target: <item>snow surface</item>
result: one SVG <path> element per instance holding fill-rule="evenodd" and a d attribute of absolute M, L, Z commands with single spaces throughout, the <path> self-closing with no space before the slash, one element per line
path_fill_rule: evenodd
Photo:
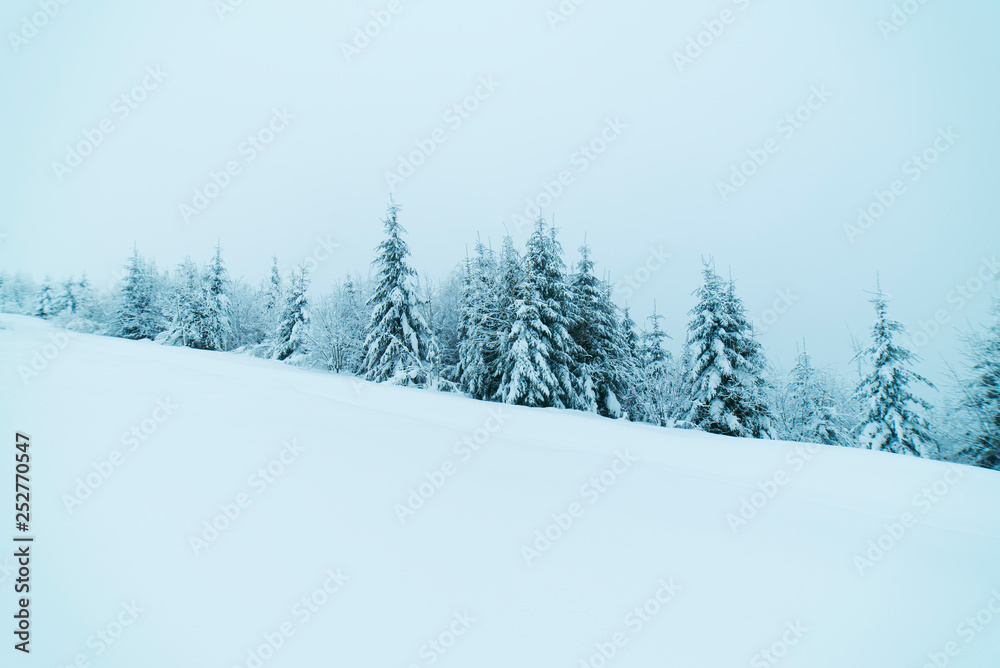
<path fill-rule="evenodd" d="M 9 444 L 0 460 L 0 474 L 12 477 L 14 429 L 32 436 L 33 653 L 6 665 L 79 666 L 396 666 L 635 666 L 923 666 L 954 641 L 949 666 L 996 666 L 1000 652 L 1000 622 L 986 606 L 1000 604 L 1000 473 L 895 455 L 826 446 L 797 470 L 793 444 L 737 439 L 616 422 L 576 412 L 507 407 L 434 392 L 383 386 L 257 359 L 79 334 L 63 341 L 60 330 L 33 318 L 0 315 L 0 424 Z M 726 518 L 778 471 L 789 478 L 746 525 L 734 532 Z M 450 459 L 454 474 L 403 524 L 395 506 Z M 583 512 L 530 566 L 521 549 L 575 502 Z M 197 556 L 189 540 L 242 493 L 251 504 Z M 906 512 L 917 520 L 861 575 L 854 559 Z M 65 497 L 116 449 L 124 460 L 88 498 L 68 512 Z M 453 447 L 499 412 L 505 422 L 467 462 Z M 293 441 L 305 449 L 266 485 L 253 476 Z M 10 626 L 12 558 L 0 558 L 0 597 Z M 248 655 L 285 624 L 293 633 L 260 663 Z M 582 485 L 615 465 L 621 473 L 603 494 Z M 132 452 L 122 434 L 144 422 L 150 435 Z M 329 596 L 321 588 L 338 569 L 350 579 Z M 948 489 L 935 503 L 914 498 L 933 483 Z M 123 630 L 116 625 L 132 618 L 121 606 L 135 602 L 143 611 Z M 601 657 L 617 633 L 620 643 L 610 661 Z M 785 655 L 771 663 L 759 653 L 771 647 Z M 171 416 L 156 411 L 157 401 L 176 404 Z M 655 612 L 642 621 L 632 610 L 645 604 Z M 671 600 L 662 588 L 661 581 L 680 587 Z M 974 631 L 963 619 L 991 619 Z M 34 358 L 40 372 L 22 381 Z M 315 595 L 313 613 L 300 600 Z M 797 623 L 805 633 L 785 633 Z"/>

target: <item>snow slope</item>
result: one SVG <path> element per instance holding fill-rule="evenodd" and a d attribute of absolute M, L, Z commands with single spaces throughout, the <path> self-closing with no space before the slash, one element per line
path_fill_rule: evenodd
<path fill-rule="evenodd" d="M 382 386 L 243 357 L 63 332 L 32 318 L 0 315 L 1 476 L 12 476 L 14 429 L 32 436 L 33 652 L 0 665 L 163 667 L 192 666 L 442 666 L 495 667 L 808 666 L 996 666 L 1000 648 L 1000 591 L 1000 473 L 866 451 L 743 440 L 615 422 L 575 412 L 504 407 L 445 394 Z M 410 491 L 430 479 L 445 480 L 417 511 L 399 519 Z M 11 559 L 0 557 L 0 602 L 12 610 Z M 754 517 L 734 531 L 730 522 L 761 485 Z M 867 565 L 858 561 L 880 537 L 887 550 Z M 478 438 L 484 444 L 474 453 L 462 440 Z M 202 534 L 213 519 L 222 532 Z M 535 543 L 546 529 L 555 540 Z M 34 361 L 38 375 L 21 375 Z"/>

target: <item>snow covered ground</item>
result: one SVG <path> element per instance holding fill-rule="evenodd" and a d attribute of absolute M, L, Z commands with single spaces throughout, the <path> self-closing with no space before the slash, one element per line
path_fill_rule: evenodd
<path fill-rule="evenodd" d="M 64 332 L 32 318 L 0 315 L 0 424 L 9 444 L 0 460 L 4 480 L 12 478 L 14 430 L 33 438 L 33 654 L 1 665 L 163 667 L 447 666 L 492 667 L 810 666 L 991 666 L 1000 654 L 1000 473 L 868 451 L 734 439 L 611 421 L 575 412 L 514 408 L 431 392 L 382 386 L 262 360 Z M 13 558 L 0 558 L 0 601 L 10 611 Z"/>

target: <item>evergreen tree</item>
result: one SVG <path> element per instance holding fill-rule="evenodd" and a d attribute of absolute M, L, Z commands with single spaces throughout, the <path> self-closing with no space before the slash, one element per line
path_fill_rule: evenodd
<path fill-rule="evenodd" d="M 636 360 L 640 359 L 640 340 L 636 324 L 630 313 L 630 308 L 626 305 L 622 312 L 621 330 L 622 334 L 624 348 L 629 357 Z"/>
<path fill-rule="evenodd" d="M 378 254 L 373 264 L 379 270 L 375 290 L 367 302 L 372 311 L 365 341 L 366 354 L 361 368 L 368 380 L 378 382 L 390 381 L 402 385 L 424 385 L 432 379 L 429 361 L 433 348 L 432 335 L 418 308 L 418 299 L 413 283 L 416 273 L 408 264 L 409 248 L 401 236 L 405 231 L 398 221 L 399 207 L 390 201 L 387 214 L 384 220 L 386 238 L 377 248 Z"/>
<path fill-rule="evenodd" d="M 307 270 L 304 266 L 292 271 L 290 279 L 290 284 L 282 317 L 275 335 L 275 339 L 272 351 L 272 358 L 279 360 L 289 360 L 306 353 L 308 336 L 309 313 L 307 296 L 308 284 Z"/>
<path fill-rule="evenodd" d="M 725 286 L 707 261 L 703 270 L 703 286 L 694 292 L 699 301 L 691 314 L 683 364 L 685 395 L 681 418 L 685 424 L 713 433 L 743 437 L 772 438 L 769 409 L 766 399 L 766 383 L 763 378 L 765 365 L 762 351 L 754 336 L 741 301 L 736 297 L 732 282 Z"/>
<path fill-rule="evenodd" d="M 860 446 L 868 449 L 921 456 L 933 442 L 929 430 L 929 426 L 921 411 L 932 409 L 927 402 L 915 396 L 910 389 L 911 384 L 920 383 L 933 387 L 927 380 L 909 369 L 912 363 L 919 359 L 914 353 L 894 342 L 895 333 L 906 333 L 903 325 L 887 317 L 887 298 L 878 286 L 871 300 L 876 312 L 876 319 L 871 329 L 872 341 L 870 347 L 858 354 L 872 364 L 871 372 L 860 381 L 856 394 L 864 403 L 864 413 L 855 434 Z"/>
<path fill-rule="evenodd" d="M 80 309 L 80 305 L 78 297 L 78 285 L 71 276 L 62 285 L 62 290 L 57 300 L 57 310 L 60 312 L 66 312 L 71 316 L 76 314 Z"/>
<path fill-rule="evenodd" d="M 625 395 L 625 369 L 623 365 L 625 354 L 618 329 L 617 309 L 611 299 L 611 290 L 608 284 L 599 280 L 594 273 L 594 264 L 590 257 L 591 248 L 585 243 L 580 248 L 581 257 L 572 280 L 572 292 L 574 303 L 574 318 L 570 332 L 572 338 L 579 347 L 579 357 L 583 378 L 583 396 L 584 404 L 588 410 L 595 411 L 606 417 L 619 418 L 622 414 L 621 400 Z"/>
<path fill-rule="evenodd" d="M 169 326 L 165 340 L 168 344 L 179 345 L 199 349 L 212 349 L 209 336 L 207 305 L 205 300 L 206 292 L 201 274 L 197 266 L 188 257 L 178 266 L 172 303 L 172 320 Z"/>
<path fill-rule="evenodd" d="M 264 298 L 263 291 L 241 279 L 230 282 L 227 291 L 227 304 L 226 315 L 228 322 L 228 341 L 226 349 L 260 356 L 268 349 L 267 340 L 276 328 L 264 307 Z"/>
<path fill-rule="evenodd" d="M 653 313 L 647 319 L 650 325 L 642 334 L 639 345 L 639 352 L 642 373 L 640 377 L 646 408 L 646 421 L 662 426 L 669 425 L 672 392 L 671 381 L 672 356 L 665 346 L 665 340 L 669 338 L 659 322 L 663 319 L 662 314 L 657 313 L 654 300 Z"/>
<path fill-rule="evenodd" d="M 971 411 L 975 417 L 975 424 L 972 431 L 972 442 L 966 453 L 976 465 L 987 468 L 1000 469 L 1000 297 L 994 297 L 992 312 L 992 322 L 983 336 L 970 336 L 966 342 L 971 374 L 965 384 L 963 401 L 965 408 Z"/>
<path fill-rule="evenodd" d="M 742 428 L 742 435 L 755 438 L 775 438 L 773 430 L 773 417 L 769 402 L 768 365 L 762 346 L 757 338 L 743 302 L 736 294 L 734 282 L 730 279 L 726 289 L 724 305 L 734 343 L 738 365 L 734 375 L 736 383 L 731 392 L 733 403 L 733 415 L 739 418 Z"/>
<path fill-rule="evenodd" d="M 12 313 L 32 314 L 34 311 L 35 304 L 31 303 L 31 299 L 35 292 L 33 282 L 30 277 L 25 276 L 22 272 L 17 272 L 9 283 L 10 288 L 7 294 L 8 302 L 6 308 Z"/>
<path fill-rule="evenodd" d="M 272 312 L 276 310 L 280 312 L 284 302 L 284 290 L 276 256 L 272 255 L 272 266 L 270 276 L 264 288 L 264 307 L 268 312 Z"/>
<path fill-rule="evenodd" d="M 115 331 L 118 336 L 131 339 L 153 339 L 162 330 L 162 316 L 159 306 L 160 297 L 158 280 L 154 263 L 143 258 L 134 247 L 132 256 L 126 266 L 126 274 L 122 285 L 121 304 L 115 319 Z"/>
<path fill-rule="evenodd" d="M 476 245 L 476 258 L 466 261 L 459 329 L 459 356 L 458 371 L 460 383 L 466 392 L 478 399 L 493 399 L 499 387 L 498 366 L 502 327 L 499 309 L 499 270 L 494 252 L 480 241 Z"/>
<path fill-rule="evenodd" d="M 813 367 L 812 361 L 803 344 L 802 350 L 797 356 L 785 390 L 785 407 L 783 413 L 783 437 L 793 441 L 833 445 L 842 443 L 838 418 L 839 412 L 836 399 L 832 391 L 830 380 L 820 371 Z"/>
<path fill-rule="evenodd" d="M 513 322 L 512 311 L 521 284 L 525 277 L 524 261 L 518 252 L 510 235 L 505 235 L 503 242 L 499 266 L 498 315 L 499 319 L 497 330 L 503 333 L 509 332 Z"/>
<path fill-rule="evenodd" d="M 363 344 L 367 319 L 365 311 L 365 306 L 362 302 L 361 295 L 349 274 L 345 279 L 338 310 L 339 320 L 342 324 L 343 332 L 343 353 L 341 367 L 337 369 L 355 373 L 360 369 L 364 354 Z"/>
<path fill-rule="evenodd" d="M 76 311 L 88 312 L 93 307 L 94 297 L 90 282 L 84 272 L 73 290 L 75 297 L 76 307 Z"/>
<path fill-rule="evenodd" d="M 627 305 L 622 311 L 622 317 L 618 327 L 619 348 L 620 352 L 619 368 L 624 382 L 624 395 L 622 399 L 622 405 L 623 417 L 631 421 L 649 421 L 649 411 L 646 404 L 645 388 L 644 381 L 645 375 L 641 356 L 640 341 L 636 323 L 631 316 L 630 310 Z"/>
<path fill-rule="evenodd" d="M 54 315 L 57 311 L 57 300 L 51 284 L 50 278 L 46 276 L 43 281 L 36 299 L 34 313 L 35 317 L 48 318 Z"/>
<path fill-rule="evenodd" d="M 230 281 L 221 257 L 221 246 L 217 246 L 213 259 L 208 269 L 205 288 L 205 340 L 209 349 L 222 351 L 227 350 L 230 338 L 230 328 L 228 315 L 229 307 L 229 293 Z"/>
<path fill-rule="evenodd" d="M 496 398 L 507 403 L 532 406 L 586 409 L 580 373 L 580 349 L 570 335 L 569 328 L 573 323 L 567 311 L 572 312 L 572 295 L 565 277 L 560 245 L 544 221 L 540 218 L 528 242 L 525 272 L 516 293 L 512 327 L 502 341 L 500 360 L 501 382 Z"/>
<path fill-rule="evenodd" d="M 359 370 L 364 353 L 363 343 L 368 319 L 360 292 L 349 274 L 342 283 L 336 286 L 334 293 L 326 297 L 317 308 L 311 309 L 310 320 L 312 331 L 311 338 L 314 345 L 314 354 L 324 366 L 333 371 L 356 374 Z"/>

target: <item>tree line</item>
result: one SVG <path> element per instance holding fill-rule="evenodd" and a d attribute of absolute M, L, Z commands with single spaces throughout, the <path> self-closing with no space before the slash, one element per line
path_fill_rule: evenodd
<path fill-rule="evenodd" d="M 888 299 L 878 286 L 870 298 L 875 313 L 867 343 L 855 351 L 860 373 L 854 381 L 814 365 L 803 344 L 789 373 L 770 365 L 733 280 L 720 277 L 711 261 L 704 262 L 701 284 L 694 293 L 680 360 L 667 350 L 663 315 L 655 311 L 640 328 L 627 308 L 613 303 L 611 281 L 597 277 L 590 247 L 584 241 L 575 264 L 569 268 L 555 228 L 539 218 L 522 251 L 508 234 L 498 251 L 481 241 L 445 281 L 421 280 L 411 264 L 397 205 L 391 203 L 383 221 L 385 238 L 376 249 L 372 277 L 346 277 L 322 295 L 309 297 L 310 277 L 304 264 L 283 277 L 275 257 L 268 277 L 258 285 L 230 278 L 219 246 L 205 267 L 187 258 L 171 272 L 162 271 L 134 248 L 121 280 L 106 290 L 95 290 L 85 276 L 55 284 L 47 278 L 37 288 L 28 277 L 0 272 L 0 309 L 51 319 L 78 330 L 206 350 L 235 352 L 364 377 L 371 381 L 464 393 L 479 400 L 592 412 L 606 417 L 733 436 L 840 445 L 965 462 L 1000 469 L 1000 298 L 994 297 L 993 323 L 964 335 L 965 368 L 950 371 L 951 390 L 940 407 L 931 406 L 918 389 L 935 387 L 911 368 L 917 357 L 900 342 L 906 328 L 888 316 Z"/>

